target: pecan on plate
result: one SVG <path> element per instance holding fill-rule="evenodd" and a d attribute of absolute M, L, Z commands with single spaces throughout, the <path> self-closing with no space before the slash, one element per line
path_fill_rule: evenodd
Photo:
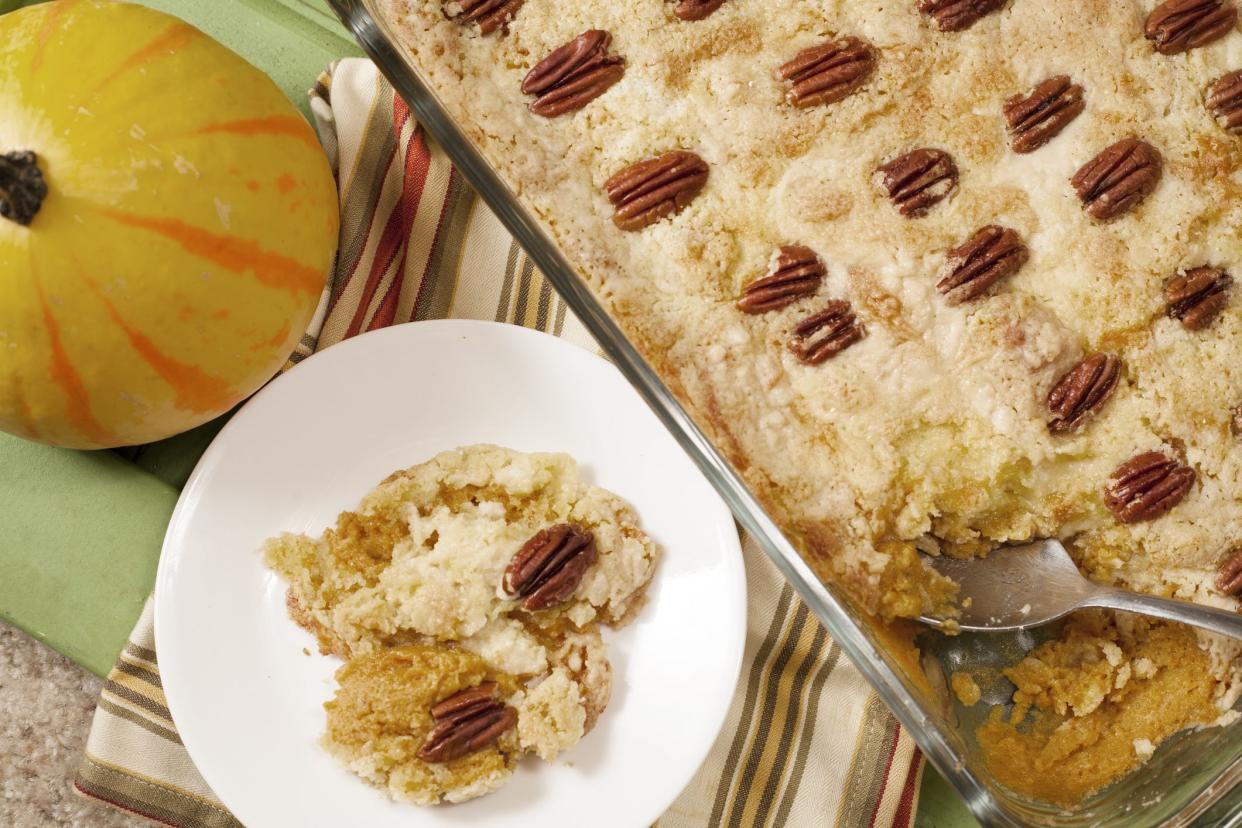
<path fill-rule="evenodd" d="M 1007 0 L 918 0 L 918 8 L 920 12 L 933 18 L 941 31 L 955 32 L 967 29 L 985 16 L 1000 9 Z"/>
<path fill-rule="evenodd" d="M 1200 330 L 1207 327 L 1225 309 L 1229 299 L 1229 290 L 1233 283 L 1232 277 L 1222 269 L 1211 267 L 1198 267 L 1189 270 L 1171 280 L 1164 289 L 1168 316 L 1180 320 L 1188 330 Z"/>
<path fill-rule="evenodd" d="M 1158 150 L 1150 144 L 1135 137 L 1128 137 L 1109 146 L 1078 170 L 1070 181 L 1089 215 L 1101 221 L 1107 221 L 1128 211 L 1139 204 L 1154 190 L 1162 175 L 1162 158 Z"/>
<path fill-rule="evenodd" d="M 680 19 L 686 21 L 696 21 L 704 19 L 722 6 L 725 0 L 680 0 L 673 13 Z"/>
<path fill-rule="evenodd" d="M 1015 95 L 1005 102 L 1003 112 L 1008 128 L 1011 146 L 1014 152 L 1023 154 L 1031 152 L 1045 144 L 1057 135 L 1085 109 L 1084 88 L 1072 82 L 1068 75 L 1057 75 L 1049 78 L 1039 83 L 1025 95 Z"/>
<path fill-rule="evenodd" d="M 1113 474 L 1105 493 L 1105 503 L 1121 523 L 1132 523 L 1150 520 L 1165 514 L 1184 499 L 1196 481 L 1196 471 L 1160 452 L 1152 451 L 1138 455 L 1122 465 Z"/>
<path fill-rule="evenodd" d="M 641 161 L 621 171 L 608 180 L 603 187 L 615 209 L 613 221 L 621 229 L 627 231 L 640 230 L 681 211 L 700 193 L 707 181 L 709 169 L 705 161 L 695 153 L 678 150 Z"/>
<path fill-rule="evenodd" d="M 446 13 L 452 19 L 463 25 L 477 23 L 482 34 L 487 35 L 505 26 L 514 16 L 526 0 L 452 0 L 445 3 Z M 448 11 L 453 6 L 457 7 L 457 11 Z"/>
<path fill-rule="evenodd" d="M 931 148 L 919 148 L 880 166 L 877 171 L 880 184 L 903 216 L 918 217 L 924 215 L 933 206 L 951 194 L 956 187 L 958 179 L 958 170 L 951 156 L 942 150 Z"/>
<path fill-rule="evenodd" d="M 802 108 L 838 102 L 858 90 L 874 70 L 877 61 L 875 50 L 868 44 L 854 37 L 845 37 L 819 44 L 800 51 L 796 56 L 778 69 L 777 74 L 780 79 L 791 82 L 791 87 L 786 93 L 786 100 L 794 106 Z"/>
<path fill-rule="evenodd" d="M 1235 135 L 1242 135 L 1242 69 L 1224 75 L 1216 80 L 1210 88 L 1206 103 L 1210 112 L 1226 131 Z"/>
<path fill-rule="evenodd" d="M 995 225 L 987 225 L 979 230 L 963 244 L 948 251 L 937 286 L 938 291 L 944 295 L 950 305 L 957 305 L 982 297 L 998 282 L 1018 271 L 1028 258 L 1028 249 L 1014 230 Z"/>
<path fill-rule="evenodd" d="M 507 595 L 522 600 L 522 607 L 529 612 L 538 612 L 558 605 L 568 600 L 579 585 L 586 571 L 596 560 L 597 552 L 593 534 L 577 525 L 565 523 L 545 528 L 528 540 L 512 558 L 503 576 L 502 587 Z"/>
<path fill-rule="evenodd" d="M 431 708 L 431 716 L 436 723 L 417 753 L 418 758 L 431 763 L 445 763 L 486 748 L 517 722 L 518 715 L 516 710 L 495 697 L 497 686 L 494 682 L 484 682 L 474 687 L 464 690 L 440 702 Z"/>
<path fill-rule="evenodd" d="M 1216 40 L 1228 33 L 1234 26 L 1237 12 L 1230 0 L 1166 0 L 1155 8 L 1146 19 L 1145 34 L 1158 52 L 1168 55 L 1175 54 L 1199 47 Z"/>
<path fill-rule="evenodd" d="M 530 108 L 534 114 L 550 118 L 580 109 L 588 103 L 601 95 L 621 78 L 625 69 L 624 58 L 608 53 L 612 35 L 603 30 L 589 30 L 553 51 L 529 71 L 521 85 L 522 93 L 537 96 Z"/>
<path fill-rule="evenodd" d="M 1229 595 L 1242 595 L 1242 547 L 1234 552 L 1221 567 L 1218 577 L 1215 581 L 1215 585 L 1218 590 Z"/>
<path fill-rule="evenodd" d="M 865 329 L 853 312 L 849 302 L 841 300 L 830 300 L 823 310 L 805 319 L 796 326 L 789 344 L 790 349 L 802 362 L 812 365 L 823 363 L 859 341 L 865 336 Z"/>
<path fill-rule="evenodd" d="M 1117 388 L 1121 371 L 1121 360 L 1113 354 L 1094 353 L 1084 359 L 1057 381 L 1048 396 L 1047 403 L 1052 415 L 1048 422 L 1048 429 L 1054 433 L 1064 433 L 1078 430 L 1090 418 L 1095 415 L 1112 396 Z"/>
<path fill-rule="evenodd" d="M 774 263 L 766 275 L 753 281 L 744 288 L 741 298 L 736 303 L 737 308 L 748 314 L 758 314 L 782 308 L 801 298 L 814 294 L 826 276 L 826 268 L 814 251 L 802 245 L 784 245 L 779 250 Z"/>

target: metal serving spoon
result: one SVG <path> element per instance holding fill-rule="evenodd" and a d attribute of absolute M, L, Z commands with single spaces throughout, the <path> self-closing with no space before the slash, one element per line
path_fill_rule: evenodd
<path fill-rule="evenodd" d="M 960 584 L 959 604 L 966 603 L 957 622 L 962 631 L 1006 632 L 1044 625 L 1082 608 L 1105 608 L 1140 614 L 1183 623 L 1242 640 L 1242 615 L 1189 602 L 1162 598 L 1099 585 L 1083 577 L 1061 543 L 1055 540 L 1044 540 L 1028 544 L 997 549 L 985 557 L 960 560 L 940 556 L 929 560 L 935 569 Z M 946 620 L 921 616 L 920 621 L 942 627 Z"/>

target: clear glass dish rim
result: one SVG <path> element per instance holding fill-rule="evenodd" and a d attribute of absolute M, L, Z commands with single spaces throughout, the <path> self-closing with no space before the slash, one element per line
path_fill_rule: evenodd
<path fill-rule="evenodd" d="M 747 530 L 915 740 L 926 757 L 958 793 L 982 825 L 1021 828 L 1030 824 L 1007 814 L 982 780 L 970 769 L 928 712 L 880 655 L 843 604 L 821 582 L 727 460 L 718 451 L 612 319 L 539 223 L 528 213 L 495 170 L 452 118 L 397 44 L 379 24 L 373 0 L 325 0 L 467 180 L 517 240 L 605 352 L 717 490 L 743 528 Z M 1188 826 L 1242 782 L 1241 758 L 1227 766 L 1164 825 L 1168 828 Z M 1242 828 L 1241 812 L 1215 828 Z"/>

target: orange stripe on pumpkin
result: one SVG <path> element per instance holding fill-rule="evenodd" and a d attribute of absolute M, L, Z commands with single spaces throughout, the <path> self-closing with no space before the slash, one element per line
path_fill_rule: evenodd
<path fill-rule="evenodd" d="M 291 330 L 291 325 L 287 320 L 282 327 L 273 337 L 266 341 L 254 343 L 251 347 L 251 351 L 271 351 L 283 345 L 289 337 Z"/>
<path fill-rule="evenodd" d="M 112 321 L 125 334 L 133 348 L 146 363 L 174 390 L 176 397 L 175 405 L 179 408 L 197 413 L 208 413 L 218 410 L 222 403 L 233 396 L 230 386 L 222 380 L 206 373 L 197 367 L 174 359 L 163 352 L 152 340 L 129 324 L 93 281 L 84 277 L 84 281 L 106 309 Z"/>
<path fill-rule="evenodd" d="M 126 58 L 118 67 L 95 86 L 92 96 L 110 84 L 122 75 L 161 57 L 171 56 L 202 34 L 197 29 L 181 21 L 175 21 L 151 41 Z"/>
<path fill-rule="evenodd" d="M 35 421 L 34 414 L 24 392 L 22 376 L 18 375 L 13 378 L 13 390 L 18 406 L 18 425 L 24 432 L 24 436 L 30 439 L 38 440 L 42 434 Z"/>
<path fill-rule="evenodd" d="M 322 149 L 306 121 L 297 116 L 272 116 L 268 117 L 237 120 L 208 124 L 194 131 L 197 135 L 226 134 L 247 137 L 265 136 L 296 138 L 320 153 Z"/>
<path fill-rule="evenodd" d="M 32 72 L 40 69 L 44 61 L 47 44 L 57 29 L 57 24 L 62 16 L 73 6 L 77 4 L 78 0 L 65 0 L 61 3 L 49 5 L 47 12 L 42 26 L 36 38 L 35 50 L 31 64 Z"/>
<path fill-rule="evenodd" d="M 69 422 L 94 443 L 103 444 L 113 442 L 115 438 L 105 430 L 95 418 L 90 406 L 88 393 L 63 344 L 58 323 L 47 300 L 41 281 L 35 276 L 34 281 L 38 293 L 51 350 L 49 371 L 52 379 L 60 388 L 66 397 L 66 414 Z"/>
<path fill-rule="evenodd" d="M 127 226 L 150 231 L 171 241 L 190 254 L 210 261 L 238 275 L 252 273 L 261 284 L 295 293 L 319 294 L 323 286 L 327 274 L 282 255 L 266 250 L 254 241 L 231 235 L 215 233 L 176 219 L 140 216 L 117 210 L 108 210 L 104 213 L 114 220 Z"/>

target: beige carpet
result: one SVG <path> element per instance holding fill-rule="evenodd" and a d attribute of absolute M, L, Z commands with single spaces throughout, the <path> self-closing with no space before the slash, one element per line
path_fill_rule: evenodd
<path fill-rule="evenodd" d="M 0 826 L 7 828 L 148 828 L 155 823 L 120 813 L 76 796 L 71 784 L 87 733 L 100 685 L 100 680 L 29 637 L 0 622 Z"/>

